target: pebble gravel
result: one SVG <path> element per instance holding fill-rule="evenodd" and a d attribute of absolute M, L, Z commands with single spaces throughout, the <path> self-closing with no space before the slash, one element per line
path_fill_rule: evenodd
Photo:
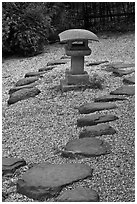
<path fill-rule="evenodd" d="M 117 133 L 113 135 L 106 135 L 98 137 L 109 143 L 112 149 L 112 153 L 107 155 L 96 157 L 87 158 L 82 156 L 74 159 L 62 158 L 58 150 L 62 148 L 69 141 L 73 139 L 77 139 L 82 128 L 76 127 L 76 122 L 79 115 L 78 111 L 73 107 L 82 105 L 84 103 L 92 102 L 94 98 L 109 94 L 110 92 L 123 85 L 123 77 L 117 77 L 101 68 L 101 64 L 96 66 L 85 66 L 85 69 L 91 77 L 95 74 L 104 79 L 102 90 L 96 89 L 90 89 L 75 91 L 71 91 L 62 93 L 59 89 L 60 79 L 64 79 L 66 68 L 70 67 L 70 61 L 66 64 L 58 65 L 53 69 L 44 74 L 44 78 L 40 78 L 36 87 L 42 91 L 37 97 L 20 101 L 15 104 L 8 106 L 7 103 L 9 97 L 8 93 L 10 88 L 20 79 L 24 77 L 27 72 L 33 71 L 37 71 L 45 66 L 50 61 L 60 59 L 65 53 L 63 45 L 56 43 L 57 44 L 47 46 L 43 54 L 29 58 L 12 58 L 4 60 L 2 66 L 2 111 L 3 115 L 2 122 L 2 151 L 3 157 L 15 157 L 22 158 L 27 162 L 26 166 L 19 169 L 10 177 L 3 177 L 2 187 L 6 198 L 5 202 L 34 202 L 34 200 L 20 194 L 16 193 L 16 181 L 35 163 L 39 163 L 47 161 L 53 163 L 63 163 L 67 162 L 74 163 L 82 163 L 87 164 L 94 169 L 92 178 L 77 182 L 62 189 L 62 191 L 80 186 L 90 187 L 98 192 L 100 198 L 100 202 L 135 202 L 135 96 L 129 96 L 127 100 L 114 102 L 119 107 L 112 110 L 104 110 L 96 113 L 104 113 L 113 114 L 119 117 L 119 119 L 108 124 L 116 129 Z M 100 42 L 88 43 L 92 51 L 90 56 L 85 57 L 87 62 L 106 60 L 110 62 L 117 62 L 122 61 L 128 63 L 134 63 L 135 55 L 135 36 L 133 32 L 128 34 L 109 36 L 105 39 L 100 36 Z M 54 201 L 53 198 L 47 201 Z M 127 76 L 132 76 L 132 74 Z"/>

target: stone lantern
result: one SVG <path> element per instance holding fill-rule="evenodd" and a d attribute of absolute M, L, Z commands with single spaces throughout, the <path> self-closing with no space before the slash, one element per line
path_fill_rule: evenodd
<path fill-rule="evenodd" d="M 59 34 L 61 44 L 62 43 L 66 43 L 65 49 L 66 55 L 71 56 L 71 67 L 70 69 L 66 69 L 65 75 L 65 79 L 60 81 L 61 89 L 64 90 L 69 90 L 74 89 L 77 87 L 84 87 L 85 85 L 89 85 L 89 76 L 87 72 L 85 71 L 84 70 L 84 56 L 90 55 L 91 54 L 91 50 L 88 46 L 88 40 L 97 41 L 98 41 L 98 37 L 93 33 L 87 30 L 81 29 L 69 29 L 71 30 L 67 30 Z"/>

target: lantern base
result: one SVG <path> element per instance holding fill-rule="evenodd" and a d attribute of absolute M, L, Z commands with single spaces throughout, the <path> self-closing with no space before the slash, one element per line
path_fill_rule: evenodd
<path fill-rule="evenodd" d="M 60 81 L 60 88 L 63 92 L 73 90 L 83 89 L 87 88 L 91 88 L 91 85 L 89 80 L 89 76 L 86 71 L 84 74 L 75 75 L 68 73 L 66 73 L 65 79 Z"/>
<path fill-rule="evenodd" d="M 66 74 L 65 79 L 67 84 L 70 85 L 80 85 L 84 84 L 82 85 L 89 84 L 89 76 L 87 72 L 85 70 L 84 74 L 79 74 L 75 75 L 77 74 L 72 74 L 68 72 L 66 72 Z"/>
<path fill-rule="evenodd" d="M 91 84 L 89 83 L 90 84 L 85 84 L 84 86 L 84 84 L 70 85 L 67 84 L 66 80 L 61 80 L 60 83 L 60 88 L 62 92 L 65 92 L 75 90 L 79 90 L 84 89 L 85 90 L 87 88 L 92 88 Z"/>

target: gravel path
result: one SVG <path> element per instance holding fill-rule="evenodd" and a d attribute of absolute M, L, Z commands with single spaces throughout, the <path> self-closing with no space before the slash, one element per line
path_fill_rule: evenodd
<path fill-rule="evenodd" d="M 91 77 L 95 73 L 106 80 L 103 85 L 103 90 L 89 89 L 82 91 L 71 91 L 63 93 L 56 87 L 60 84 L 60 79 L 64 78 L 65 70 L 70 64 L 70 62 L 64 65 L 59 65 L 54 69 L 46 73 L 37 86 L 42 92 L 34 98 L 29 98 L 7 107 L 7 101 L 9 97 L 8 92 L 11 87 L 29 71 L 36 71 L 44 66 L 50 61 L 56 59 L 60 59 L 64 52 L 63 44 L 48 45 L 45 53 L 32 58 L 19 59 L 8 59 L 3 62 L 3 82 L 2 97 L 3 119 L 3 147 L 3 157 L 15 157 L 24 158 L 28 165 L 17 170 L 13 177 L 3 177 L 3 191 L 9 194 L 5 201 L 10 202 L 33 202 L 33 199 L 30 199 L 20 194 L 16 193 L 16 182 L 28 168 L 31 164 L 43 162 L 46 160 L 52 163 L 76 162 L 90 165 L 94 170 L 92 179 L 85 179 L 84 181 L 78 182 L 64 189 L 70 188 L 78 185 L 91 187 L 99 193 L 100 198 L 100 202 L 135 202 L 135 191 L 134 187 L 135 183 L 135 171 L 134 167 L 135 161 L 135 146 L 134 142 L 135 138 L 135 96 L 128 97 L 128 100 L 114 102 L 119 108 L 112 110 L 99 111 L 102 113 L 111 113 L 118 116 L 120 119 L 109 124 L 116 129 L 117 133 L 113 135 L 106 135 L 98 137 L 112 145 L 112 153 L 104 156 L 90 158 L 82 157 L 78 159 L 61 158 L 56 152 L 56 148 L 61 148 L 70 140 L 78 138 L 81 128 L 76 127 L 76 121 L 79 116 L 78 111 L 73 107 L 81 105 L 86 102 L 90 102 L 96 97 L 108 94 L 123 84 L 123 78 L 114 76 L 109 72 L 102 70 L 101 65 L 84 67 Z M 135 43 L 134 34 L 126 34 L 119 36 L 114 36 L 106 38 L 100 37 L 100 42 L 90 43 L 89 46 L 92 50 L 92 54 L 84 58 L 89 62 L 103 60 L 107 60 L 110 62 L 117 62 L 121 61 L 129 63 L 134 63 L 135 55 Z"/>

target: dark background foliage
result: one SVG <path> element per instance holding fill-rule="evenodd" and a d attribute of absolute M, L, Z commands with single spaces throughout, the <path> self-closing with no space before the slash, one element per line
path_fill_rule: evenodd
<path fill-rule="evenodd" d="M 131 30 L 134 30 L 135 22 L 135 2 L 111 2 L 113 3 L 107 2 L 69 2 L 2 2 L 2 48 L 3 56 L 7 56 L 9 54 L 19 54 L 23 56 L 33 56 L 43 52 L 44 48 L 46 44 L 58 41 L 58 34 L 63 31 L 67 29 L 74 28 L 82 28 L 90 30 L 96 33 L 104 31 L 111 31 L 115 32 L 118 31 L 123 32 Z"/>

